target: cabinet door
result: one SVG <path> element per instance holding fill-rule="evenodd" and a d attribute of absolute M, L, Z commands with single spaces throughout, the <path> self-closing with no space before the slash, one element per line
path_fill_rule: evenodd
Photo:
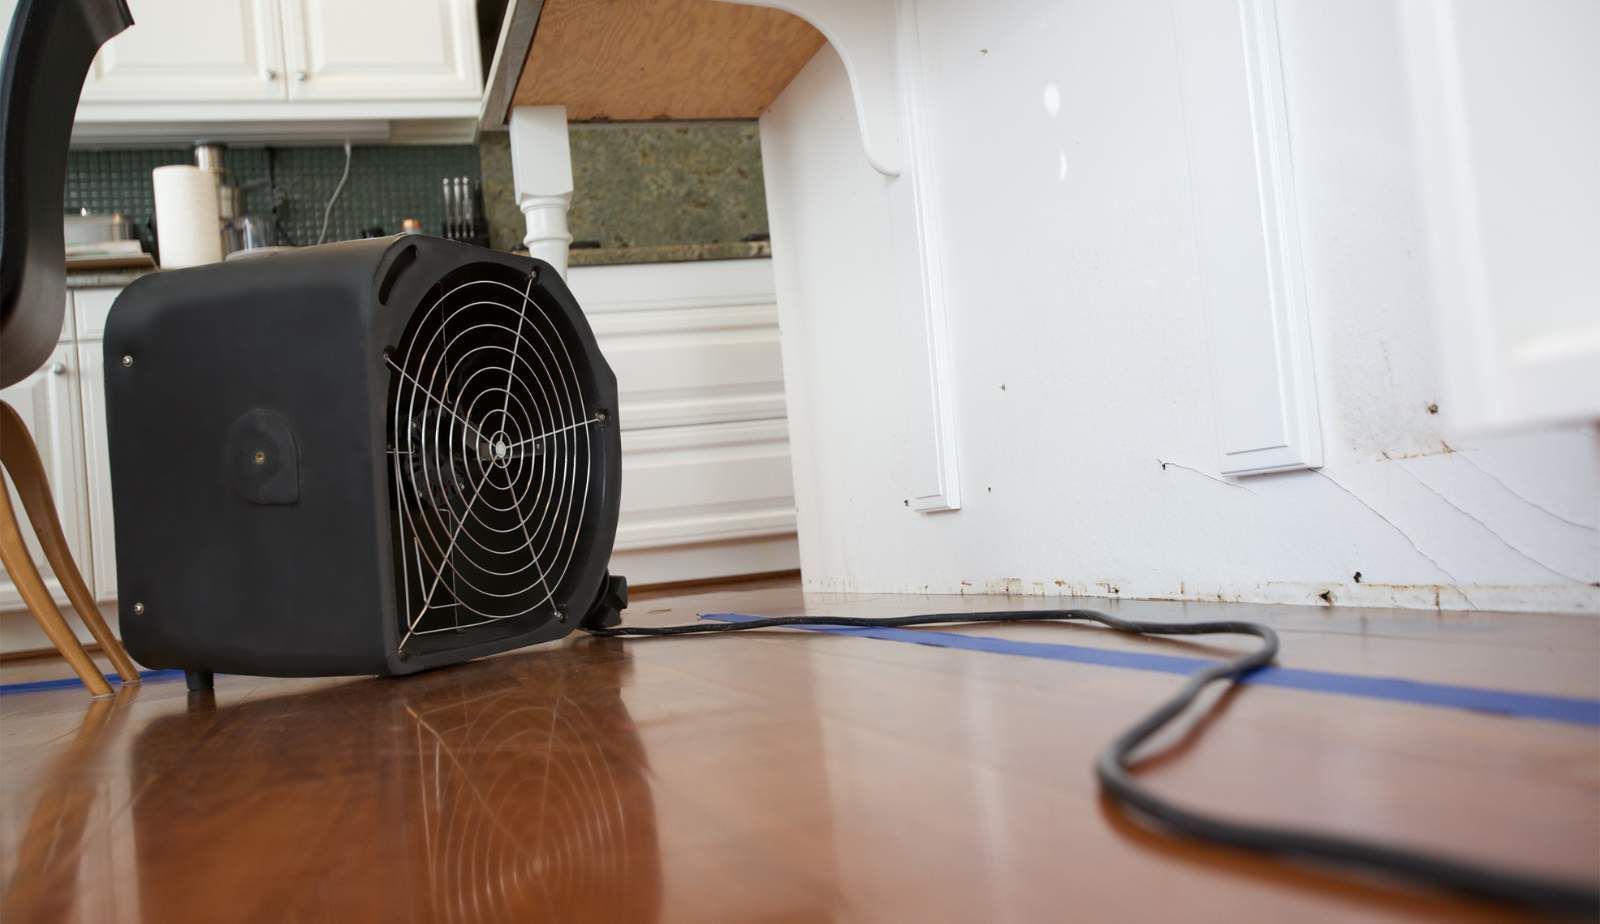
<path fill-rule="evenodd" d="M 13 406 L 32 435 L 40 455 L 69 548 L 83 574 L 91 571 L 87 533 L 84 467 L 76 347 L 69 343 L 60 344 L 42 368 L 18 383 L 0 392 L 0 399 Z M 54 578 L 30 528 L 24 527 L 29 549 L 54 598 L 62 605 L 68 602 L 59 582 Z M 0 612 L 23 609 L 23 603 L 13 584 L 0 573 Z M 19 519 L 27 519 L 8 476 L 5 484 Z"/>
<path fill-rule="evenodd" d="M 277 0 L 128 0 L 135 24 L 110 42 L 99 53 L 86 80 L 81 99 L 86 102 L 122 101 L 172 102 L 248 100 L 282 100 L 286 94 Z"/>
<path fill-rule="evenodd" d="M 347 0 L 282 0 L 290 98 L 298 100 L 477 99 L 483 87 L 473 0 L 386 0 L 382 3 Z"/>
<path fill-rule="evenodd" d="M 75 318 L 81 338 L 76 346 L 82 404 L 88 537 L 93 563 L 92 569 L 79 563 L 99 602 L 112 602 L 117 598 L 116 566 L 105 405 L 105 384 L 102 339 L 106 317 L 120 289 L 78 289 L 75 294 Z"/>
<path fill-rule="evenodd" d="M 1549 0 L 1512 4 L 1463 2 L 1395 4 L 1405 31 L 1408 73 L 1420 156 L 1417 167 L 1431 261 L 1437 349 L 1450 422 L 1463 431 L 1525 430 L 1600 418 L 1600 247 L 1600 123 L 1594 92 L 1600 85 L 1600 5 L 1590 0 Z"/>

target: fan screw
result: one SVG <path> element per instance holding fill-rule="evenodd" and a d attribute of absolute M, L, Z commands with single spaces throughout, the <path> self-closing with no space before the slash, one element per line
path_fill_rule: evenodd
<path fill-rule="evenodd" d="M 124 355 L 122 358 L 122 365 L 125 367 L 130 367 L 133 363 L 133 357 L 130 355 Z"/>
<path fill-rule="evenodd" d="M 264 451 L 258 450 L 254 453 L 253 460 L 255 465 L 263 465 L 266 460 L 266 455 Z"/>
<path fill-rule="evenodd" d="M 608 415 L 607 411 L 603 409 L 598 409 L 594 415 L 594 419 L 599 422 L 604 422 L 608 419 Z"/>
<path fill-rule="evenodd" d="M 141 602 L 135 602 L 133 606 L 133 611 L 135 615 L 142 615 L 145 611 L 145 605 Z"/>

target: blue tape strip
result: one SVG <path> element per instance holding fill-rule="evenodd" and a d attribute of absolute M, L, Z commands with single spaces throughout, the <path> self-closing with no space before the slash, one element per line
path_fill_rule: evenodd
<path fill-rule="evenodd" d="M 0 695 L 3 695 L 82 686 L 82 682 L 76 677 L 64 678 L 0 685 Z M 141 671 L 139 675 L 145 681 L 159 681 L 184 677 L 183 670 L 151 670 Z M 120 677 L 115 674 L 105 674 L 106 679 L 114 684 L 120 683 Z"/>
<path fill-rule="evenodd" d="M 1537 719 L 1600 728 L 1600 700 L 1544 695 L 1390 678 L 1267 666 L 1242 679 L 1243 683 L 1471 711 L 1509 717 Z M 1064 644 L 1021 641 L 919 629 L 797 625 L 792 628 L 955 649 L 1184 675 L 1216 663 L 1212 660 L 1180 656 L 1103 649 Z M 702 618 L 726 622 L 749 622 L 763 617 L 732 613 L 704 613 Z"/>

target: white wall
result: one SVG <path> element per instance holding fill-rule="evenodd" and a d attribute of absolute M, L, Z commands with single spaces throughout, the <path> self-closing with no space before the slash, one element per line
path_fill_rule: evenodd
<path fill-rule="evenodd" d="M 762 120 L 805 585 L 812 590 L 1043 593 L 1456 608 L 1600 610 L 1600 432 L 1577 427 L 1511 436 L 1460 438 L 1440 397 L 1413 134 L 1396 12 L 1389 0 L 1281 0 L 1279 18 L 1325 448 L 1324 468 L 1231 481 L 1216 478 L 1216 414 L 1211 392 L 1170 0 L 919 1 L 931 143 L 939 167 L 934 192 L 944 222 L 964 509 L 930 516 L 907 509 L 905 398 L 878 348 L 895 337 L 884 180 L 861 157 L 846 77 L 833 49 L 824 47 Z"/>

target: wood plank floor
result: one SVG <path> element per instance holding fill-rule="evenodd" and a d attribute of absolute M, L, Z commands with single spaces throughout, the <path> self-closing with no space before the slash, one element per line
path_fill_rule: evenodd
<path fill-rule="evenodd" d="M 579 638 L 405 679 L 283 680 L 219 677 L 214 697 L 188 697 L 181 681 L 151 681 L 92 704 L 80 688 L 0 694 L 0 822 L 5 922 L 396 920 L 797 921 L 1182 920 L 1186 921 L 1517 920 L 1517 913 L 1493 905 L 1172 840 L 1130 821 L 1099 798 L 1090 763 L 1106 741 L 1178 684 L 1172 674 L 806 632 L 626 641 Z M 1248 818 L 1319 826 L 1600 883 L 1600 728 L 1254 685 L 1214 702 L 1204 734 L 1170 737 L 1140 771 L 1164 793 Z M 1286 666 L 1600 700 L 1600 619 L 1577 616 L 1421 612 L 1094 600 L 1077 603 L 1146 619 L 1261 619 L 1280 629 Z M 816 613 L 883 616 L 933 610 L 1062 606 L 1040 599 L 812 595 L 787 580 L 638 600 L 626 618 L 642 625 L 691 621 L 697 612 Z M 1147 641 L 1085 626 L 973 626 L 965 634 L 1194 657 L 1241 649 L 1253 640 Z M 4 664 L 0 683 L 34 678 L 25 665 Z"/>

